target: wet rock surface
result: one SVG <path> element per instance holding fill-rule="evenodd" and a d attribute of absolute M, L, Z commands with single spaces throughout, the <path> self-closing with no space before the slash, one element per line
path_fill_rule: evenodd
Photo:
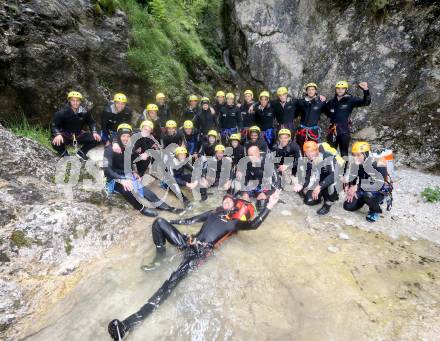
<path fill-rule="evenodd" d="M 103 190 L 85 191 L 79 186 L 73 188 L 71 197 L 66 197 L 64 191 L 55 185 L 54 180 L 55 169 L 58 160 L 51 151 L 30 139 L 17 137 L 0 125 L 0 159 L 0 213 L 0 291 L 1 300 L 0 311 L 0 334 L 8 330 L 18 319 L 31 313 L 48 297 L 65 287 L 65 281 L 69 281 L 82 264 L 98 256 L 111 245 L 120 241 L 122 236 L 129 233 L 129 227 L 136 215 L 117 195 L 108 197 Z"/>
<path fill-rule="evenodd" d="M 248 0 L 227 0 L 231 10 L 229 37 L 233 44 L 231 52 L 238 72 L 246 79 L 273 91 L 280 85 L 288 86 L 294 96 L 302 93 L 304 84 L 312 81 L 318 83 L 322 95 L 333 96 L 335 81 L 346 78 L 351 84 L 361 81 L 369 81 L 373 101 L 370 107 L 357 110 L 352 117 L 360 138 L 365 138 L 395 149 L 401 154 L 401 161 L 406 164 L 426 169 L 440 170 L 440 95 L 438 91 L 440 84 L 440 20 L 440 6 L 439 2 L 423 1 L 410 2 L 400 1 L 387 1 L 384 9 L 374 8 L 374 1 L 311 1 L 265 0 L 256 2 Z"/>

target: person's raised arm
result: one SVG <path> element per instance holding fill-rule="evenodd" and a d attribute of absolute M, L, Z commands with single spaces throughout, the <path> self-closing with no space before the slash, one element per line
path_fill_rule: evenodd
<path fill-rule="evenodd" d="M 363 92 L 363 98 L 355 97 L 354 96 L 352 100 L 353 102 L 353 107 L 356 107 L 367 106 L 371 104 L 371 97 L 368 86 L 367 82 L 361 82 L 360 84 L 359 82 L 359 87 Z"/>
<path fill-rule="evenodd" d="M 208 217 L 211 214 L 212 210 L 208 211 L 192 217 L 190 218 L 184 218 L 170 221 L 171 224 L 190 225 L 192 224 L 206 221 Z"/>
<path fill-rule="evenodd" d="M 238 231 L 241 230 L 254 230 L 258 228 L 267 217 L 275 205 L 279 200 L 281 189 L 277 189 L 269 198 L 269 201 L 264 209 L 260 212 L 259 213 L 257 217 L 251 221 L 238 221 L 236 228 Z"/>

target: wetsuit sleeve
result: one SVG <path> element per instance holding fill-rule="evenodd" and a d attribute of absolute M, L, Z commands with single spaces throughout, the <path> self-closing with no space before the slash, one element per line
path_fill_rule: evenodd
<path fill-rule="evenodd" d="M 242 118 L 240 109 L 237 108 L 236 112 L 237 111 L 236 119 L 237 117 L 236 121 L 237 119 L 237 126 L 239 129 L 242 128 Z"/>
<path fill-rule="evenodd" d="M 105 142 L 106 141 L 109 139 L 109 135 L 108 118 L 108 112 L 105 110 L 103 110 L 101 117 L 101 124 L 102 134 Z"/>
<path fill-rule="evenodd" d="M 267 217 L 269 214 L 271 210 L 266 207 L 259 214 L 256 218 L 251 221 L 238 221 L 236 226 L 236 230 L 238 231 L 243 230 L 254 230 L 258 228 Z"/>
<path fill-rule="evenodd" d="M 112 149 L 112 145 L 110 145 L 104 149 L 104 175 L 109 179 L 124 179 L 124 176 L 119 174 L 112 169 L 112 162 L 113 156 L 112 158 L 113 153 Z"/>
<path fill-rule="evenodd" d="M 319 182 L 321 189 L 324 189 L 334 183 L 334 172 L 331 166 L 327 166 L 326 169 L 327 167 L 328 174 L 323 180 Z"/>
<path fill-rule="evenodd" d="M 92 133 L 97 133 L 96 122 L 90 112 L 87 112 L 87 116 L 86 123 L 88 124 L 89 128 Z"/>
<path fill-rule="evenodd" d="M 367 106 L 371 104 L 371 96 L 369 90 L 363 90 L 363 98 L 355 97 L 352 98 L 352 106 L 354 107 L 358 107 Z"/>
<path fill-rule="evenodd" d="M 330 105 L 330 101 L 323 103 L 322 111 L 329 119 L 331 116 Z"/>
<path fill-rule="evenodd" d="M 210 214 L 212 213 L 212 211 L 208 211 L 201 214 L 194 216 L 190 218 L 174 220 L 171 220 L 170 223 L 175 224 L 188 225 L 201 222 L 205 222 Z"/>
<path fill-rule="evenodd" d="M 63 111 L 59 111 L 54 114 L 51 126 L 52 134 L 55 135 L 60 134 L 61 132 L 61 127 L 63 115 Z"/>

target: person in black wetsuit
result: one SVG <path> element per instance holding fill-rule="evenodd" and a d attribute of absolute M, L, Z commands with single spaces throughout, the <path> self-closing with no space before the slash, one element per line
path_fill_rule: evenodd
<path fill-rule="evenodd" d="M 158 106 L 155 104 L 148 104 L 143 112 L 139 117 L 137 123 L 138 127 L 143 121 L 148 120 L 154 123 L 154 128 L 152 134 L 156 140 L 160 140 L 162 134 L 165 130 L 165 128 L 163 128 L 162 120 L 161 119 L 158 115 Z M 116 152 L 118 151 L 114 149 Z"/>
<path fill-rule="evenodd" d="M 200 131 L 195 128 L 193 122 L 189 120 L 188 120 L 184 122 L 181 132 L 184 138 L 184 142 L 189 154 L 194 160 L 198 158 L 198 154 L 200 150 L 201 146 Z"/>
<path fill-rule="evenodd" d="M 298 101 L 292 98 L 288 98 L 288 89 L 285 87 L 281 87 L 277 89 L 277 93 L 278 99 L 270 101 L 272 109 L 273 108 L 278 125 L 278 129 L 282 129 L 285 128 L 293 131 L 294 127 L 294 120 L 296 116 L 296 102 Z"/>
<path fill-rule="evenodd" d="M 247 137 L 249 132 L 249 128 L 255 125 L 255 113 L 253 110 L 249 110 L 254 106 L 255 103 L 253 98 L 253 94 L 252 90 L 248 90 L 244 91 L 244 103 L 240 106 L 242 125 L 241 132 L 242 138 L 244 141 Z"/>
<path fill-rule="evenodd" d="M 270 95 L 268 91 L 264 91 L 260 93 L 259 99 L 259 103 L 255 104 L 253 109 L 255 112 L 256 121 L 257 125 L 261 128 L 262 134 L 268 145 L 270 149 L 275 141 L 275 114 L 274 110 L 269 101 Z"/>
<path fill-rule="evenodd" d="M 158 150 L 160 147 L 160 143 L 152 136 L 152 132 L 154 128 L 153 122 L 147 120 L 141 123 L 140 128 L 141 137 L 136 141 L 133 154 L 135 159 L 133 162 L 136 169 L 137 174 L 141 177 L 144 175 L 152 161 L 152 159 L 148 152 L 150 150 Z"/>
<path fill-rule="evenodd" d="M 161 144 L 163 148 L 165 148 L 171 144 L 175 144 L 179 146 L 183 146 L 184 144 L 184 138 L 183 133 L 179 130 L 177 130 L 177 124 L 174 120 L 170 120 L 166 122 L 165 127 L 165 133 L 162 134 L 161 140 Z"/>
<path fill-rule="evenodd" d="M 324 198 L 323 206 L 317 212 L 318 215 L 324 215 L 328 213 L 334 202 L 338 200 L 338 194 L 335 185 L 335 167 L 343 168 L 343 160 L 338 156 L 334 154 L 335 150 L 331 148 L 328 144 L 324 143 L 320 145 L 313 141 L 306 141 L 303 146 L 303 152 L 307 158 L 307 162 L 304 177 L 304 183 L 295 186 L 294 191 L 298 192 L 304 199 L 304 203 L 310 206 L 320 204 Z M 331 162 L 324 162 L 324 160 L 329 161 Z"/>
<path fill-rule="evenodd" d="M 189 120 L 193 120 L 197 114 L 198 98 L 196 95 L 190 95 L 189 98 L 189 104 L 188 106 L 182 114 L 181 120 L 179 121 L 181 125 L 184 121 Z"/>
<path fill-rule="evenodd" d="M 231 185 L 232 167 L 232 161 L 229 157 L 225 157 L 225 147 L 220 144 L 215 147 L 215 156 L 207 159 L 203 166 L 201 184 L 203 188 L 215 187 L 220 186 L 221 189 L 226 191 L 230 189 Z M 222 175 L 225 175 L 226 177 L 222 179 Z"/>
<path fill-rule="evenodd" d="M 88 158 L 86 155 L 88 151 L 96 146 L 101 141 L 101 137 L 97 132 L 96 127 L 96 123 L 92 116 L 81 104 L 83 98 L 80 92 L 74 91 L 70 91 L 67 97 L 69 104 L 63 109 L 55 113 L 51 125 L 52 136 L 51 145 L 61 157 L 67 156 L 69 155 L 66 149 L 66 145 L 74 145 L 78 144 L 82 146 L 77 152 L 77 156 L 82 160 L 86 161 Z M 90 132 L 83 131 L 84 125 L 88 125 Z"/>
<path fill-rule="evenodd" d="M 319 96 L 317 92 L 318 88 L 315 83 L 309 83 L 305 85 L 306 96 L 303 98 L 298 100 L 296 104 L 297 110 L 297 116 L 300 116 L 300 129 L 298 129 L 296 139 L 302 151 L 303 144 L 307 141 L 310 140 L 320 143 L 321 141 L 319 122 L 322 113 L 326 113 L 326 104 L 325 97 Z"/>
<path fill-rule="evenodd" d="M 216 96 L 215 104 L 214 105 L 214 109 L 217 115 L 220 113 L 221 108 L 225 105 L 226 105 L 225 96 L 225 92 L 220 90 L 221 91 L 217 91 Z"/>
<path fill-rule="evenodd" d="M 274 145 L 272 150 L 275 154 L 275 157 L 280 158 L 280 160 L 274 164 L 278 172 L 282 175 L 287 175 L 287 171 L 290 170 L 291 175 L 295 176 L 297 169 L 298 161 L 301 156 L 300 147 L 295 141 L 291 139 L 291 132 L 288 128 L 284 128 L 278 131 L 278 141 Z M 292 162 L 288 162 L 287 158 L 293 158 Z"/>
<path fill-rule="evenodd" d="M 366 219 L 370 222 L 375 222 L 379 220 L 379 214 L 382 213 L 381 204 L 384 199 L 385 195 L 389 193 L 392 189 L 387 181 L 388 174 L 386 165 L 382 165 L 375 161 L 369 160 L 371 147 L 366 141 L 356 141 L 352 147 L 352 152 L 356 164 L 359 168 L 353 180 L 349 182 L 345 188 L 346 198 L 343 206 L 346 211 L 355 211 L 367 205 L 369 209 Z M 364 166 L 367 162 L 371 162 L 369 170 Z"/>
<path fill-rule="evenodd" d="M 124 164 L 124 155 L 125 149 L 129 143 L 132 132 L 132 127 L 128 124 L 121 124 L 117 129 L 118 138 L 116 142 L 120 145 L 122 153 L 117 153 L 113 152 L 112 146 L 108 145 L 104 151 L 104 173 L 107 179 L 107 188 L 109 192 L 115 191 L 123 195 L 124 199 L 130 203 L 134 209 L 140 211 L 144 216 L 155 217 L 159 214 L 153 209 L 145 207 L 136 197 L 136 195 L 141 196 L 153 204 L 159 209 L 177 213 L 182 212 L 182 210 L 170 206 L 157 197 L 154 193 L 147 188 L 141 186 L 138 175 L 133 173 L 127 174 L 125 173 Z M 130 167 L 131 165 L 132 158 L 130 158 Z"/>
<path fill-rule="evenodd" d="M 171 293 L 174 288 L 185 278 L 190 271 L 198 267 L 212 252 L 213 248 L 232 234 L 242 231 L 255 230 L 261 226 L 279 200 L 280 190 L 272 194 L 266 207 L 259 213 L 257 217 L 251 220 L 254 210 L 248 203 L 228 195 L 224 197 L 222 205 L 215 209 L 198 215 L 191 218 L 168 221 L 162 218 L 157 218 L 152 225 L 152 234 L 156 249 L 156 255 L 152 263 L 141 267 L 145 272 L 157 268 L 166 255 L 166 242 L 184 252 L 184 258 L 179 266 L 149 300 L 139 310 L 122 321 L 116 319 L 111 321 L 108 326 L 108 331 L 113 340 L 121 341 L 126 334 L 148 317 Z M 198 233 L 192 236 L 180 233 L 173 224 L 194 224 L 203 223 Z"/>
<path fill-rule="evenodd" d="M 333 99 L 327 102 L 326 109 L 325 107 L 326 113 L 330 118 L 331 122 L 327 139 L 328 141 L 336 150 L 339 146 L 340 154 L 343 156 L 348 156 L 350 140 L 350 116 L 354 108 L 371 105 L 371 98 L 367 82 L 361 82 L 358 86 L 363 92 L 363 98 L 356 97 L 347 93 L 348 89 L 348 82 L 344 81 L 340 81 L 336 83 L 336 93 Z"/>
<path fill-rule="evenodd" d="M 205 140 L 202 144 L 202 146 L 199 154 L 208 157 L 214 156 L 215 152 L 215 147 L 218 143 L 218 135 L 217 131 L 213 130 L 209 131 Z"/>
<path fill-rule="evenodd" d="M 160 118 L 162 123 L 172 119 L 176 119 L 171 115 L 171 110 L 168 105 L 166 101 L 166 95 L 162 93 L 158 93 L 156 96 L 156 104 L 158 108 L 158 115 Z"/>
<path fill-rule="evenodd" d="M 260 137 L 260 133 L 261 131 L 259 127 L 257 126 L 253 126 L 249 128 L 249 137 L 248 139 L 245 143 L 245 151 L 246 155 L 248 153 L 248 149 L 253 146 L 257 146 L 259 148 L 260 152 L 264 154 L 268 152 L 269 148 L 266 142 L 263 138 Z"/>
<path fill-rule="evenodd" d="M 229 92 L 226 96 L 226 104 L 221 107 L 219 114 L 219 123 L 221 136 L 223 143 L 227 143 L 230 135 L 233 134 L 238 133 L 241 126 L 241 110 L 236 106 L 235 101 L 235 95 Z"/>
<path fill-rule="evenodd" d="M 105 144 L 105 146 L 112 143 L 114 139 L 117 140 L 117 127 L 122 123 L 132 123 L 132 111 L 127 104 L 127 97 L 121 93 L 117 93 L 104 109 L 101 115 L 101 134 L 102 140 Z"/>
<path fill-rule="evenodd" d="M 233 168 L 234 167 L 235 167 L 242 158 L 245 157 L 245 151 L 244 147 L 241 143 L 241 135 L 239 134 L 232 134 L 229 139 L 230 146 L 232 149 L 232 156 L 231 154 Z"/>
<path fill-rule="evenodd" d="M 210 102 L 208 97 L 203 97 L 201 100 L 201 104 L 202 108 L 196 115 L 193 120 L 195 126 L 202 134 L 206 136 L 210 130 L 218 130 L 218 116 L 215 110 L 209 106 Z"/>

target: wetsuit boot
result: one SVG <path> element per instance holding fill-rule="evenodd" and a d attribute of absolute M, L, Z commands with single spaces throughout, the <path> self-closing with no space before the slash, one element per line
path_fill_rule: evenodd
<path fill-rule="evenodd" d="M 325 215 L 329 213 L 331 206 L 326 203 L 323 204 L 323 205 L 317 212 L 318 215 Z"/>
<path fill-rule="evenodd" d="M 179 214 L 185 211 L 186 210 L 182 208 L 178 208 L 170 206 L 166 203 L 164 202 L 157 208 L 159 209 L 170 212 L 174 213 Z"/>
<path fill-rule="evenodd" d="M 144 271 L 150 271 L 154 270 L 158 267 L 159 267 L 161 262 L 162 262 L 165 257 L 166 253 L 166 247 L 164 246 L 156 246 L 156 254 L 152 262 L 146 265 L 142 265 L 141 268 Z"/>
<path fill-rule="evenodd" d="M 157 217 L 158 215 L 157 211 L 153 210 L 155 209 L 148 208 L 144 206 L 141 206 L 143 207 L 139 210 L 142 215 L 150 217 Z"/>

